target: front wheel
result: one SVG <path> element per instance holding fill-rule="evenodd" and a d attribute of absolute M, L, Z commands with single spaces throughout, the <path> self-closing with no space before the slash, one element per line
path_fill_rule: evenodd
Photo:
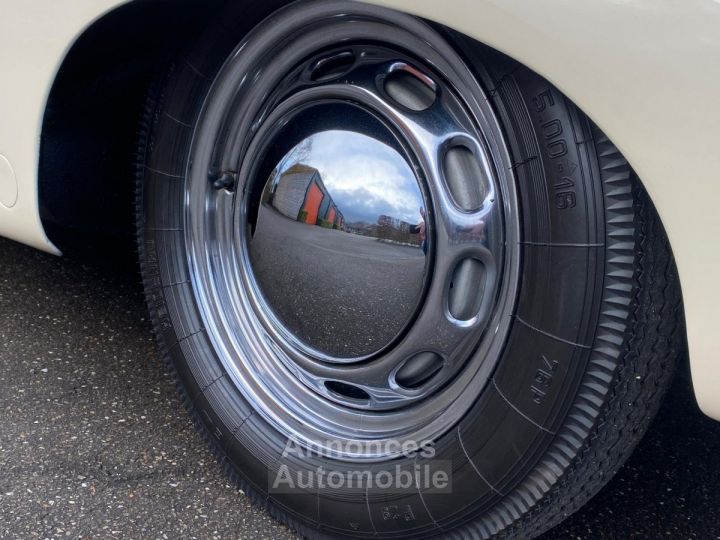
<path fill-rule="evenodd" d="M 397 12 L 356 2 L 328 1 L 292 3 L 249 30 L 251 4 L 242 15 L 230 13 L 170 69 L 160 89 L 149 100 L 141 144 L 138 187 L 138 237 L 145 288 L 158 339 L 180 383 L 187 406 L 229 472 L 252 498 L 307 537 L 431 537 L 445 532 L 472 538 L 535 536 L 567 516 L 599 490 L 625 460 L 653 417 L 680 349 L 681 305 L 672 257 L 659 221 L 629 166 L 609 140 L 553 86 L 534 73 L 464 37 Z"/>

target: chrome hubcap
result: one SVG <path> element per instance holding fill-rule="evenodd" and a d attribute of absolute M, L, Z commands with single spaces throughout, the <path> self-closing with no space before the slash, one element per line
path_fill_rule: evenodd
<path fill-rule="evenodd" d="M 413 167 L 405 159 L 393 133 L 371 114 L 353 105 L 338 101 L 320 105 L 309 104 L 279 123 L 283 126 L 269 137 L 255 177 L 257 181 L 266 180 L 258 201 L 249 201 L 255 220 L 248 243 L 253 275 L 266 302 L 261 308 L 271 311 L 277 319 L 271 327 L 310 356 L 332 362 L 350 362 L 369 357 L 395 341 L 411 319 L 420 302 L 426 273 L 427 228 L 424 222 L 425 204 Z M 290 150 L 278 160 L 274 157 L 289 145 Z"/>
<path fill-rule="evenodd" d="M 517 217 L 511 171 L 497 123 L 474 78 L 449 47 L 421 21 L 389 11 L 379 20 L 376 8 L 353 4 L 353 12 L 307 14 L 309 21 L 280 19 L 273 31 L 295 39 L 290 49 L 251 37 L 235 63 L 228 63 L 218 78 L 195 136 L 192 168 L 188 171 L 186 230 L 194 288 L 207 331 L 234 381 L 256 410 L 291 437 L 317 451 L 348 459 L 377 459 L 388 456 L 381 441 L 410 439 L 421 441 L 436 438 L 461 417 L 483 389 L 502 349 L 517 287 Z M 207 182 L 207 170 L 233 182 Z M 379 46 L 374 36 L 392 36 Z"/>

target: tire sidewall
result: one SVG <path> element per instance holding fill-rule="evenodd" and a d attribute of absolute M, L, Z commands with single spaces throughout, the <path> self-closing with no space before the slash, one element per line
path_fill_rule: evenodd
<path fill-rule="evenodd" d="M 400 470 L 415 471 L 415 466 L 451 467 L 451 493 L 418 493 L 416 486 L 390 493 L 385 489 L 328 490 L 308 489 L 285 493 L 268 491 L 273 480 L 285 468 L 291 472 L 336 471 L 346 474 L 359 466 L 304 453 L 253 410 L 232 382 L 206 333 L 194 295 L 183 232 L 183 179 L 188 166 L 194 126 L 218 69 L 227 55 L 229 44 L 243 33 L 226 29 L 227 37 L 203 40 L 185 60 L 174 65 L 149 115 L 148 136 L 143 145 L 145 160 L 141 169 L 140 215 L 141 255 L 145 285 L 156 333 L 179 378 L 188 405 L 220 456 L 255 500 L 265 501 L 297 527 L 310 532 L 320 526 L 330 535 L 403 533 L 421 536 L 473 522 L 484 537 L 509 524 L 531 506 L 533 496 L 504 513 L 497 510 L 521 489 L 543 493 L 562 475 L 562 468 L 543 478 L 533 479 L 577 401 L 594 350 L 596 329 L 604 295 L 606 239 L 603 185 L 590 124 L 548 82 L 522 68 L 505 80 L 486 70 L 477 74 L 491 93 L 509 145 L 521 205 L 523 257 L 516 318 L 494 376 L 465 417 L 434 444 L 431 458 L 418 453 L 391 462 L 360 466 L 375 475 Z"/>

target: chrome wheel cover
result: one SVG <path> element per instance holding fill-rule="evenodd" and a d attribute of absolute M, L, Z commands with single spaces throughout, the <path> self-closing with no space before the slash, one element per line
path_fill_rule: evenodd
<path fill-rule="evenodd" d="M 432 441 L 454 426 L 482 392 L 501 354 L 513 311 L 518 280 L 518 215 L 512 170 L 498 123 L 477 81 L 452 48 L 432 29 L 412 16 L 354 2 L 318 2 L 304 9 L 282 10 L 250 35 L 228 60 L 217 77 L 196 126 L 185 183 L 185 229 L 194 293 L 206 330 L 229 375 L 255 411 L 288 437 L 319 453 L 339 459 L 377 460 L 400 455 L 403 443 Z M 341 195 L 327 162 L 338 153 L 322 147 L 333 137 L 366 143 L 370 166 L 392 157 L 424 215 L 424 246 L 408 213 L 381 218 L 379 202 L 372 209 L 378 220 L 348 222 L 347 216 L 360 214 L 361 200 Z M 372 297 L 369 305 L 390 305 L 383 316 L 387 324 L 375 325 L 376 310 L 361 310 L 368 301 L 343 294 L 339 279 L 328 293 L 301 278 L 306 269 L 293 266 L 292 247 L 317 259 L 325 248 L 326 272 L 346 263 L 360 244 L 375 252 L 404 254 L 388 258 L 390 271 L 375 271 L 373 264 L 365 264 L 363 294 Z M 342 296 L 350 308 L 335 312 L 342 328 L 358 323 L 352 338 L 327 336 L 327 324 L 298 323 L 290 298 L 298 298 L 298 305 L 327 305 Z M 304 188 L 314 182 L 335 213 L 312 209 L 313 225 L 297 221 L 309 218 L 304 206 L 293 216 L 299 197 L 280 205 L 276 194 L 290 182 L 288 171 L 316 176 L 292 180 Z M 403 302 L 378 296 L 387 283 L 400 280 L 411 273 Z M 375 183 L 387 194 L 399 184 L 383 177 Z M 393 261 L 411 260 L 412 272 Z M 382 247 L 377 239 L 386 224 Z M 301 152 L 308 139 L 313 150 Z M 322 284 L 322 272 L 314 269 L 317 280 Z"/>

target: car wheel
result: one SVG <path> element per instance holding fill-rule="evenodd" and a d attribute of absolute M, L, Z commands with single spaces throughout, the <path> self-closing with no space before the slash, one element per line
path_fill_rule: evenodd
<path fill-rule="evenodd" d="M 605 135 L 550 83 L 509 59 L 451 31 L 398 12 L 354 1 L 299 2 L 272 12 L 269 3 L 243 4 L 242 13 L 229 13 L 173 65 L 148 102 L 140 146 L 137 207 L 139 251 L 146 294 L 157 337 L 196 423 L 232 476 L 251 498 L 307 537 L 429 537 L 448 532 L 458 537 L 535 536 L 568 515 L 600 489 L 628 456 L 654 414 L 682 348 L 682 310 L 672 256 L 657 216 L 626 161 Z M 251 29 L 259 14 L 269 17 Z"/>

